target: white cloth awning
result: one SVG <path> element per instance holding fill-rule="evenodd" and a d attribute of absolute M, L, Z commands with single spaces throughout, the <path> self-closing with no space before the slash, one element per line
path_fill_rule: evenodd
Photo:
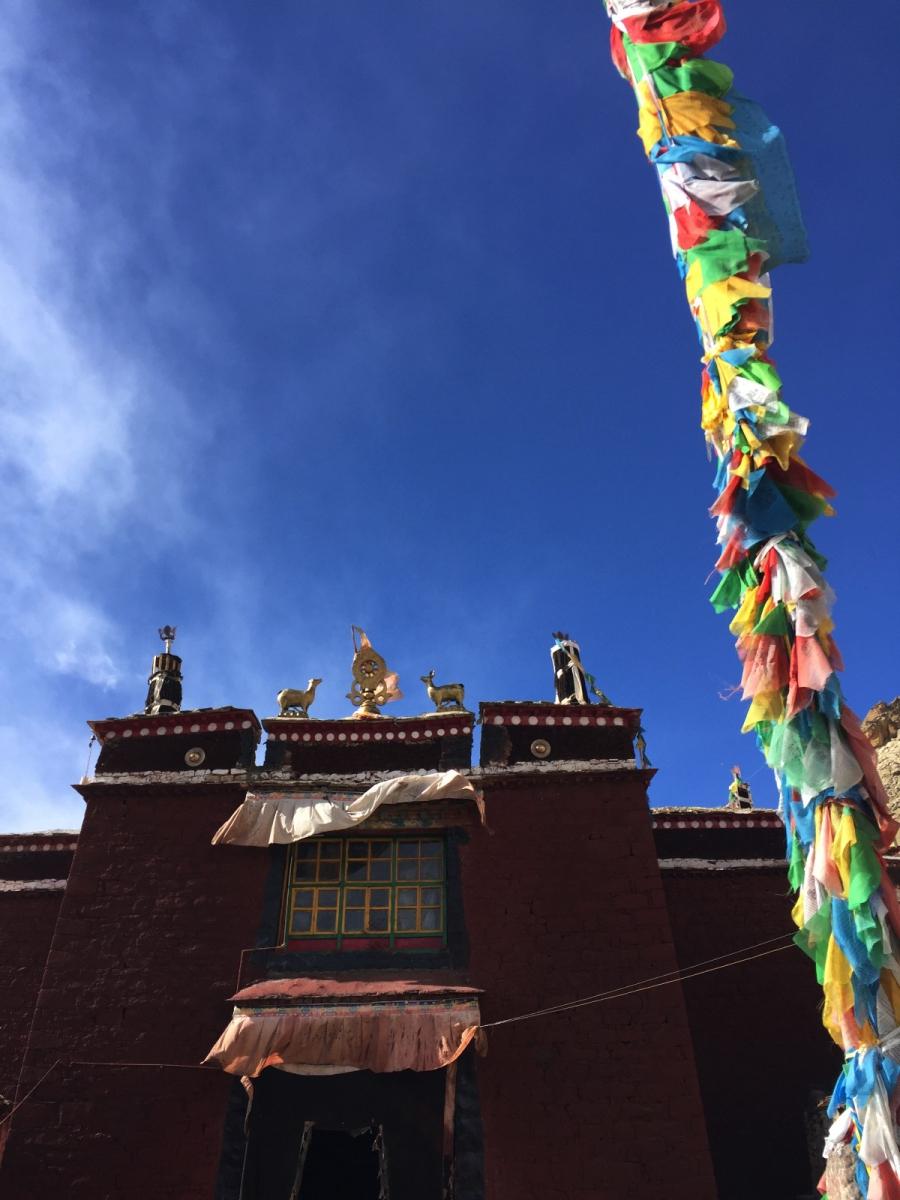
<path fill-rule="evenodd" d="M 215 833 L 211 843 L 256 846 L 292 843 L 324 833 L 350 828 L 364 821 L 382 805 L 453 799 L 471 799 L 481 806 L 481 795 L 471 782 L 455 770 L 441 773 L 404 776 L 382 781 L 359 795 L 321 792 L 248 792 L 243 803 Z"/>

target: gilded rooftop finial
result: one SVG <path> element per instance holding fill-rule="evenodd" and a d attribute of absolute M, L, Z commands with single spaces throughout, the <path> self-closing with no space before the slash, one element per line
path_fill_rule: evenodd
<path fill-rule="evenodd" d="M 144 712 L 149 715 L 180 712 L 182 700 L 182 684 L 181 659 L 172 653 L 171 647 L 176 635 L 176 627 L 166 625 L 158 629 L 159 636 L 164 644 L 164 651 L 154 656 L 150 675 L 148 679 L 148 690 Z"/>
<path fill-rule="evenodd" d="M 347 696 L 358 710 L 352 716 L 360 718 L 381 716 L 378 706 L 401 697 L 396 673 L 390 672 L 384 659 L 372 646 L 365 632 L 357 626 L 351 626 L 355 652 L 351 669 L 354 678 Z"/>

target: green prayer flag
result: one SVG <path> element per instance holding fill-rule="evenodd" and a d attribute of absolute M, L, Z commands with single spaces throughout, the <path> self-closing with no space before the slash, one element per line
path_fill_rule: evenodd
<path fill-rule="evenodd" d="M 790 863 L 788 873 L 789 882 L 793 891 L 797 892 L 802 884 L 805 870 L 805 862 L 799 837 L 795 831 L 792 838 Z"/>
<path fill-rule="evenodd" d="M 751 380 L 770 390 L 777 392 L 782 389 L 782 380 L 773 364 L 757 359 L 751 359 L 741 366 L 738 373 L 742 376 Z"/>
<path fill-rule="evenodd" d="M 643 79 L 647 72 L 653 72 L 662 67 L 673 58 L 684 53 L 683 47 L 678 42 L 663 42 L 635 44 L 627 35 L 623 34 L 623 46 L 636 81 Z"/>
<path fill-rule="evenodd" d="M 848 892 L 848 901 L 850 908 L 854 909 L 866 903 L 881 884 L 881 865 L 874 848 L 874 844 L 879 835 L 874 825 L 860 812 L 854 810 L 853 815 L 857 841 L 850 849 L 850 882 Z"/>
<path fill-rule="evenodd" d="M 684 91 L 692 91 L 701 92 L 721 98 L 731 89 L 733 82 L 733 71 L 725 65 L 711 60 L 700 58 L 689 60 L 677 66 L 663 67 L 653 71 L 653 83 L 658 95 L 665 97 Z"/>
<path fill-rule="evenodd" d="M 826 502 L 823 498 L 785 484 L 778 484 L 779 489 L 790 506 L 804 525 L 809 524 L 823 513 L 826 507 Z"/>
<path fill-rule="evenodd" d="M 718 584 L 710 598 L 710 602 L 719 614 L 729 608 L 737 608 L 740 602 L 742 587 L 740 576 L 737 570 L 729 567 L 723 574 Z"/>
<path fill-rule="evenodd" d="M 766 243 L 759 239 L 749 237 L 738 229 L 712 229 L 707 234 L 705 240 L 696 246 L 682 252 L 689 268 L 699 261 L 703 287 L 746 271 L 749 254 L 766 250 Z"/>
<path fill-rule="evenodd" d="M 787 636 L 793 629 L 786 609 L 783 603 L 779 602 L 768 614 L 760 619 L 752 630 L 753 634 L 762 634 L 776 636 Z"/>
<path fill-rule="evenodd" d="M 821 907 L 793 937 L 795 944 L 815 962 L 817 979 L 821 986 L 824 982 L 825 964 L 831 932 L 831 897 L 826 897 Z"/>

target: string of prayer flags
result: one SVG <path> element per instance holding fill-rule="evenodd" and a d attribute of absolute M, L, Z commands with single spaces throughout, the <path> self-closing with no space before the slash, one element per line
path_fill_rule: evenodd
<path fill-rule="evenodd" d="M 850 1144 L 859 1192 L 869 1200 L 900 1198 L 900 1152 L 897 1139 L 900 1063 L 900 908 L 883 861 L 897 831 L 860 722 L 844 702 L 838 675 L 843 666 L 833 635 L 833 594 L 824 577 L 825 561 L 809 538 L 809 527 L 821 515 L 831 515 L 832 489 L 799 457 L 809 421 L 790 410 L 770 351 L 773 337 L 771 269 L 807 258 L 806 240 L 783 138 L 758 106 L 733 92 L 732 70 L 703 56 L 724 36 L 725 20 L 720 0 L 607 0 L 613 62 L 636 92 L 639 137 L 659 180 L 675 258 L 702 343 L 701 424 L 716 462 L 714 516 L 720 549 L 712 604 L 718 612 L 734 611 L 731 623 L 743 669 L 741 689 L 749 705 L 743 728 L 753 733 L 777 781 L 785 827 L 798 944 L 812 959 L 824 993 L 823 1022 L 846 1058 L 828 1109 L 834 1120 L 825 1151 Z"/>

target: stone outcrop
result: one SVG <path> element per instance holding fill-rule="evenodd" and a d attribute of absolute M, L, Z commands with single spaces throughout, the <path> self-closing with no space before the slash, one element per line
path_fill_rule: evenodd
<path fill-rule="evenodd" d="M 900 819 L 900 695 L 889 703 L 880 701 L 873 706 L 863 721 L 863 729 L 876 750 L 879 773 L 889 797 L 891 812 L 896 819 Z"/>

